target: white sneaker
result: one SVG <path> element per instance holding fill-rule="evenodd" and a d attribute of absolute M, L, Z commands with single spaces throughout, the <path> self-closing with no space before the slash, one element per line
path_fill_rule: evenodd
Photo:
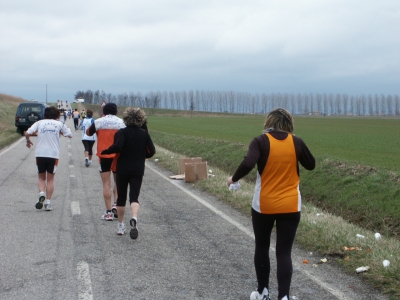
<path fill-rule="evenodd" d="M 85 166 L 88 167 L 89 167 L 89 160 L 86 156 L 85 161 Z"/>
<path fill-rule="evenodd" d="M 288 298 L 289 297 L 285 296 L 280 300 L 288 300 Z"/>
<path fill-rule="evenodd" d="M 44 207 L 46 211 L 52 211 L 52 207 L 50 203 L 46 203 L 48 204 L 44 204 Z"/>
<path fill-rule="evenodd" d="M 117 228 L 117 235 L 123 235 L 125 232 L 125 227 L 124 223 L 118 223 Z"/>
<path fill-rule="evenodd" d="M 270 299 L 268 291 L 265 287 L 262 294 L 261 293 L 260 295 L 258 291 L 253 291 L 250 296 L 250 300 L 271 300 L 271 297 Z"/>

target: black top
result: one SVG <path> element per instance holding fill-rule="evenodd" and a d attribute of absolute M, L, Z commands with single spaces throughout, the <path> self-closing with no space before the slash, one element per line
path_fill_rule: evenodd
<path fill-rule="evenodd" d="M 262 173 L 267 163 L 268 158 L 270 149 L 270 144 L 268 136 L 264 134 L 253 139 L 249 146 L 247 154 L 232 177 L 232 181 L 236 182 L 248 174 L 254 167 L 257 163 L 257 167 L 259 174 L 263 174 Z M 293 136 L 294 145 L 295 147 L 297 160 L 305 169 L 309 170 L 313 170 L 315 167 L 315 159 L 306 145 L 300 137 Z M 272 131 L 268 133 L 278 140 L 283 140 L 288 137 L 288 133 L 279 131 Z M 299 175 L 299 168 L 297 164 L 297 171 Z"/>
<path fill-rule="evenodd" d="M 116 173 L 138 176 L 143 176 L 145 167 L 145 159 L 153 156 L 156 151 L 151 138 L 147 131 L 141 128 L 135 127 L 126 127 L 117 131 L 114 136 L 114 144 L 107 149 L 102 151 L 101 154 L 105 154 L 120 153 L 117 163 Z"/>

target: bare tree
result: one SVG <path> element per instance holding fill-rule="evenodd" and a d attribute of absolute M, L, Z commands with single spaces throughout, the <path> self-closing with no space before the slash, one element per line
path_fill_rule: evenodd
<path fill-rule="evenodd" d="M 400 116 L 400 100 L 399 95 L 395 95 L 394 98 L 394 102 L 395 114 L 396 116 Z"/>
<path fill-rule="evenodd" d="M 386 98 L 387 108 L 387 114 L 389 115 L 393 115 L 393 99 L 392 95 L 388 95 Z"/>

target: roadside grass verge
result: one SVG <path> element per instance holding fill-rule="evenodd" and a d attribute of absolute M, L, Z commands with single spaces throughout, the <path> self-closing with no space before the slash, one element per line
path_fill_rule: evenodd
<path fill-rule="evenodd" d="M 0 150 L 22 137 L 16 131 L 15 123 L 15 119 L 16 111 L 18 106 L 20 102 L 25 102 L 25 100 L 21 98 L 3 94 L 0 94 Z"/>
<path fill-rule="evenodd" d="M 335 216 L 305 201 L 302 206 L 302 216 L 296 238 L 296 242 L 300 244 L 305 250 L 315 252 L 327 257 L 329 263 L 339 264 L 347 272 L 356 276 L 355 268 L 368 265 L 371 269 L 367 272 L 356 275 L 362 277 L 372 286 L 391 296 L 391 299 L 400 299 L 400 288 L 397 284 L 400 280 L 400 240 L 383 234 L 380 240 L 375 239 L 374 232 L 346 221 L 341 217 Z M 254 190 L 254 183 L 247 180 L 241 180 L 241 189 L 234 192 L 229 191 L 226 185 L 227 178 L 232 174 L 208 161 L 208 168 L 211 175 L 208 180 L 199 181 L 194 184 L 203 190 L 208 192 L 250 217 L 251 202 Z M 176 175 L 178 171 L 178 159 L 187 155 L 170 151 L 156 144 L 157 153 L 151 160 L 159 159 L 156 163 Z M 390 261 L 390 266 L 386 269 L 382 263 L 385 259 Z M 151 132 L 152 138 L 157 141 L 157 137 Z M 358 250 L 347 250 L 344 246 L 350 249 L 358 247 Z M 357 234 L 363 235 L 365 238 L 358 238 Z"/>

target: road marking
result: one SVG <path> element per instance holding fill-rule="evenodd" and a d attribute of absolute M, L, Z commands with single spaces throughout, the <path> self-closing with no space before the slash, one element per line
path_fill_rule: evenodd
<path fill-rule="evenodd" d="M 10 150 L 14 148 L 18 144 L 23 141 L 24 138 L 20 138 L 19 140 L 14 143 L 9 147 L 5 149 L 4 149 L 0 152 L 0 156 L 6 153 Z"/>
<path fill-rule="evenodd" d="M 69 165 L 70 168 L 73 168 L 75 166 L 73 165 Z"/>
<path fill-rule="evenodd" d="M 74 178 L 76 176 L 74 175 L 70 175 L 70 177 Z"/>
<path fill-rule="evenodd" d="M 74 201 L 72 202 L 71 203 L 71 209 L 72 215 L 79 215 L 81 214 L 80 209 L 79 203 L 78 201 Z"/>
<path fill-rule="evenodd" d="M 159 172 L 148 164 L 146 164 L 146 168 L 148 168 L 184 192 L 191 197 L 199 202 L 236 227 L 241 231 L 247 235 L 254 239 L 254 233 L 243 226 L 239 223 L 234 220 L 221 211 L 216 208 L 206 201 L 191 192 L 181 185 L 180 185 L 175 181 L 170 179 L 170 178 Z M 327 284 L 305 270 L 299 267 L 299 270 L 311 280 L 317 284 L 322 288 L 331 294 L 339 299 L 344 300 L 352 300 L 347 297 L 340 291 L 333 288 Z M 300 266 L 295 264 L 293 265 Z"/>
<path fill-rule="evenodd" d="M 91 300 L 93 299 L 93 295 L 89 270 L 89 266 L 87 262 L 82 261 L 78 263 L 77 268 L 79 284 L 78 291 L 78 299 L 81 300 Z"/>
<path fill-rule="evenodd" d="M 149 167 L 152 171 L 156 173 L 163 178 L 180 189 L 187 194 L 196 200 L 227 221 L 252 238 L 254 239 L 254 235 L 252 231 L 249 230 L 231 218 L 221 211 L 216 208 L 206 201 L 191 192 L 182 186 L 180 185 L 175 181 L 173 181 L 169 178 L 148 165 L 147 163 L 145 167 Z"/>

